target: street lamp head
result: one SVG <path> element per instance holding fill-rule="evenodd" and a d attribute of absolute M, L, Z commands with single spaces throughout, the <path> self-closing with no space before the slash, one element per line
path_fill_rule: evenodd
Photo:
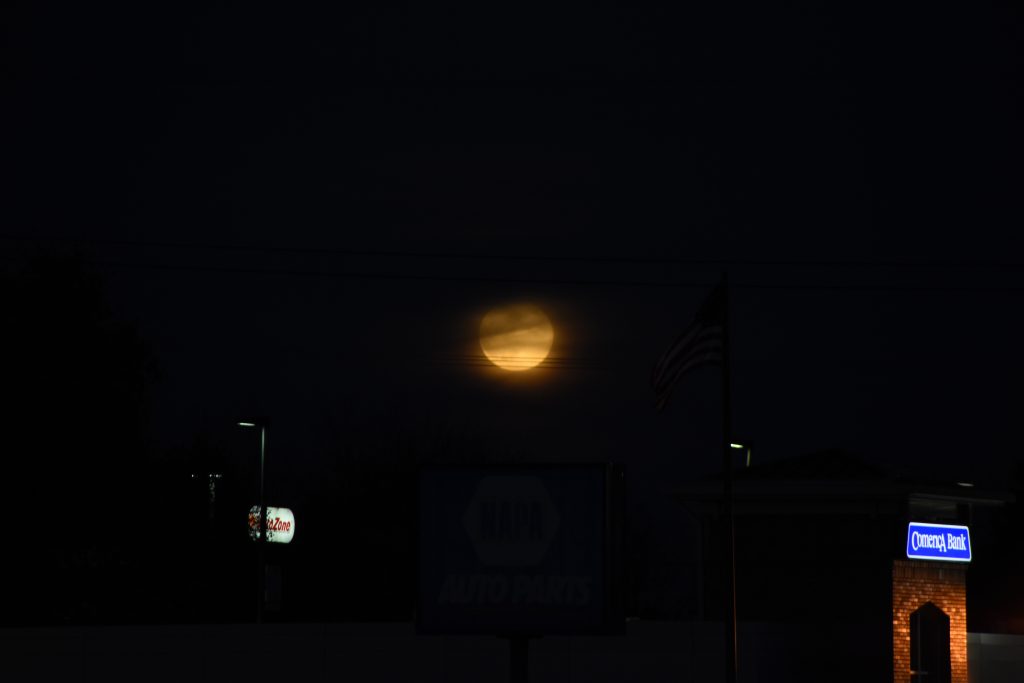
<path fill-rule="evenodd" d="M 738 450 L 743 450 L 746 452 L 745 465 L 748 469 L 751 465 L 751 457 L 752 445 L 749 441 L 745 444 L 735 443 L 729 443 L 730 448 Z"/>
<path fill-rule="evenodd" d="M 256 426 L 256 423 L 248 421 L 240 421 L 236 424 L 241 427 L 245 427 L 247 428 Z"/>

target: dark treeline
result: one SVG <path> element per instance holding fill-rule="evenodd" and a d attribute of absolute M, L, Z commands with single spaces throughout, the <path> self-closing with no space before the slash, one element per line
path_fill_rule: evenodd
<path fill-rule="evenodd" d="M 0 479 L 6 511 L 4 557 L 0 570 L 6 594 L 3 622 L 27 624 L 134 618 L 149 599 L 146 586 L 135 579 L 140 568 L 151 562 L 146 553 L 156 549 L 138 541 L 152 534 L 152 517 L 140 516 L 150 477 L 143 455 L 146 451 L 147 391 L 156 375 L 153 358 L 134 330 L 116 321 L 106 306 L 100 279 L 84 270 L 74 259 L 38 257 L 28 266 L 0 277 L 0 305 L 3 311 L 2 354 L 3 475 Z"/>
<path fill-rule="evenodd" d="M 105 302 L 102 281 L 73 258 L 43 257 L 0 276 L 0 302 L 3 312 L 2 422 L 4 545 L 0 577 L 6 589 L 0 620 L 1 625 L 46 625 L 98 623 L 246 622 L 256 618 L 256 545 L 247 537 L 246 511 L 257 500 L 252 448 L 216 435 L 181 435 L 188 447 L 156 447 L 149 438 L 149 399 L 160 383 L 158 360 L 133 328 L 117 320 Z M 268 562 L 280 572 L 282 590 L 267 619 L 289 621 L 408 620 L 415 614 L 415 485 L 418 466 L 425 463 L 510 461 L 529 455 L 505 452 L 491 440 L 467 427 L 394 428 L 410 421 L 379 417 L 338 434 L 286 504 L 295 510 L 297 531 L 293 544 L 269 547 Z M 657 536 L 651 523 L 658 510 L 636 500 L 627 519 L 627 613 L 646 618 L 691 619 L 703 616 L 680 586 L 693 584 L 696 569 L 672 560 L 671 539 Z M 1018 578 L 1024 567 L 1019 545 L 999 542 L 1019 531 L 1023 508 L 1017 502 L 995 513 L 990 543 L 981 535 L 971 573 L 972 619 L 994 624 L 1007 610 L 1007 601 L 1021 601 Z M 1024 499 L 1024 478 L 1007 483 L 1019 500 Z M 705 616 L 713 617 L 717 601 L 708 601 Z M 209 473 L 219 474 L 211 496 Z M 1024 603 L 1009 605 L 1017 614 Z M 748 591 L 758 582 L 748 577 Z"/>
<path fill-rule="evenodd" d="M 4 472 L 0 478 L 7 517 L 0 581 L 9 588 L 0 616 L 0 625 L 222 621 L 243 623 L 256 617 L 256 548 L 247 535 L 246 512 L 257 496 L 251 453 L 238 454 L 239 444 L 204 435 L 181 435 L 189 446 L 168 448 L 153 444 L 149 437 L 150 399 L 161 381 L 158 361 L 134 328 L 116 319 L 106 301 L 102 279 L 72 256 L 43 254 L 0 275 L 0 301 L 4 315 L 1 380 Z M 283 571 L 283 600 L 267 618 L 292 620 L 409 619 L 413 615 L 415 475 L 419 462 L 498 458 L 480 439 L 442 429 L 414 437 L 396 433 L 385 424 L 370 423 L 325 447 L 328 466 L 311 477 L 293 506 L 300 530 L 291 546 L 269 547 L 268 562 Z M 211 497 L 208 474 L 220 474 Z"/>

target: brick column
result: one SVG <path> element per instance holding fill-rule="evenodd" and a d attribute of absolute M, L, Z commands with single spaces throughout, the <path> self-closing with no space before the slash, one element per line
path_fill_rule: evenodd
<path fill-rule="evenodd" d="M 967 647 L 966 588 L 966 566 L 952 563 L 911 560 L 895 560 L 893 566 L 892 596 L 893 658 L 894 683 L 906 683 L 910 682 L 911 660 L 910 637 L 910 615 L 929 601 L 944 612 L 950 618 L 950 644 L 952 683 L 968 683 Z"/>

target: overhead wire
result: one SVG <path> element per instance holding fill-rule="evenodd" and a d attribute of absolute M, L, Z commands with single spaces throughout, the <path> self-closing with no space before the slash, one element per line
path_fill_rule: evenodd
<path fill-rule="evenodd" d="M 631 264 L 640 265 L 753 266 L 883 268 L 987 268 L 1024 269 L 1024 261 L 946 259 L 817 259 L 723 258 L 684 258 L 505 253 L 363 249 L 328 247 L 299 247 L 279 245 L 267 245 L 98 239 L 94 238 L 44 238 L 12 234 L 0 234 L 0 240 L 15 242 L 51 242 L 78 245 L 178 250 L 219 251 L 276 254 L 291 254 L 448 260 L 524 261 L 545 262 Z"/>
<path fill-rule="evenodd" d="M 277 268 L 247 268 L 216 266 L 159 264 L 103 261 L 86 261 L 88 265 L 134 269 L 235 274 L 274 275 L 352 279 L 376 279 L 380 280 L 537 285 L 636 287 L 689 289 L 705 289 L 717 285 L 717 280 L 699 281 L 695 280 L 677 281 L 527 277 L 421 274 L 413 274 L 379 271 L 356 271 L 312 270 Z M 736 289 L 763 290 L 892 292 L 919 293 L 952 293 L 975 292 L 981 293 L 1024 292 L 1024 285 L 1017 286 L 999 285 L 992 286 L 843 284 L 811 283 L 778 283 L 732 280 L 729 287 Z"/>
<path fill-rule="evenodd" d="M 0 234 L 0 240 L 24 242 L 56 242 L 65 244 L 184 250 L 189 249 L 201 250 L 348 256 L 378 258 L 443 259 L 521 262 L 525 261 L 635 265 L 838 268 L 976 268 L 1024 269 L 1024 263 L 1007 261 L 933 261 L 893 260 L 861 261 L 761 259 L 667 259 L 632 257 L 599 257 L 510 254 L 506 255 L 379 250 L 321 249 L 294 247 L 275 247 L 110 240 L 83 240 L 36 238 Z M 82 259 L 88 266 L 159 271 L 333 278 L 464 283 L 705 289 L 717 285 L 717 280 L 669 280 L 612 278 L 489 276 L 465 274 L 410 273 L 391 270 L 349 270 L 145 262 L 128 260 Z M 969 285 L 773 282 L 734 278 L 730 286 L 736 289 L 765 290 L 933 293 L 991 293 L 1024 291 L 1024 285 Z"/>

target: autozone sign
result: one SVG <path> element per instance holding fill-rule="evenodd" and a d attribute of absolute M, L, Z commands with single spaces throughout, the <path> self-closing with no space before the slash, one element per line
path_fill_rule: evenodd
<path fill-rule="evenodd" d="M 291 542 L 294 536 L 295 526 L 294 513 L 288 508 L 267 507 L 267 542 L 287 544 Z M 248 518 L 248 526 L 250 538 L 254 540 L 259 540 L 260 530 L 260 509 L 258 505 L 250 507 Z"/>

